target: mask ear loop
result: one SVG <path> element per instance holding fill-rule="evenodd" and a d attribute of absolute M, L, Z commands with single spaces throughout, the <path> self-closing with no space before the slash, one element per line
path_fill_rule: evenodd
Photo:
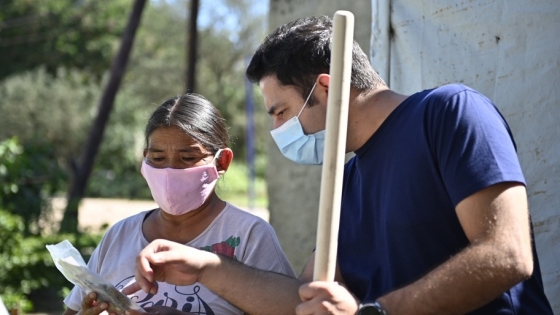
<path fill-rule="evenodd" d="M 223 151 L 223 149 L 219 149 L 216 153 L 213 159 L 210 163 L 213 163 L 215 164 L 213 165 L 215 165 L 216 169 L 218 169 L 218 165 L 216 165 L 216 163 L 214 163 L 214 162 L 218 159 L 220 155 Z"/>
<path fill-rule="evenodd" d="M 220 155 L 223 151 L 223 149 L 219 149 L 214 156 L 213 160 L 209 163 L 213 163 Z"/>
<path fill-rule="evenodd" d="M 308 101 L 310 98 L 313 92 L 317 82 L 315 82 L 302 108 L 298 114 L 297 117 L 299 120 L 299 117 L 301 114 L 306 105 L 307 105 Z"/>

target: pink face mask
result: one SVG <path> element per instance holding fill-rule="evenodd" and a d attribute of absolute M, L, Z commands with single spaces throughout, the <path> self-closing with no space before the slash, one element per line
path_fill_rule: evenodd
<path fill-rule="evenodd" d="M 219 177 L 214 161 L 221 152 L 220 149 L 210 164 L 183 169 L 163 168 L 155 168 L 147 164 L 145 160 L 142 163 L 141 172 L 147 182 L 154 200 L 160 207 L 164 211 L 172 215 L 179 215 L 187 213 L 198 208 L 205 202 L 212 192 Z"/>

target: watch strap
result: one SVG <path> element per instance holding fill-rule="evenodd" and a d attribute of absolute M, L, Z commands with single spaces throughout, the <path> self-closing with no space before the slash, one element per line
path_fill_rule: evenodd
<path fill-rule="evenodd" d="M 375 302 L 360 304 L 359 307 L 358 311 L 355 315 L 387 315 L 386 311 L 383 308 L 377 301 L 373 301 Z"/>

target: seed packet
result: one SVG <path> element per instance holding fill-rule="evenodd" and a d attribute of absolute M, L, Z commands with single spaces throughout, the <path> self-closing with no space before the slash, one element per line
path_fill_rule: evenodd
<path fill-rule="evenodd" d="M 140 306 L 131 300 L 98 274 L 88 269 L 86 264 L 79 252 L 67 239 L 55 245 L 46 245 L 56 266 L 65 277 L 68 280 L 88 294 L 91 292 L 95 292 L 99 301 L 107 302 L 109 306 L 108 312 L 112 312 L 121 315 L 127 310 L 141 310 Z"/>

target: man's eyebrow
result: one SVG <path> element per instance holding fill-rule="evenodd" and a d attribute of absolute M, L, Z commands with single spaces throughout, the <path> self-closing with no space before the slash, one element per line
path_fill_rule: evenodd
<path fill-rule="evenodd" d="M 277 103 L 273 105 L 267 110 L 267 112 L 270 116 L 274 115 L 277 109 L 282 105 L 284 104 L 282 103 Z"/>

